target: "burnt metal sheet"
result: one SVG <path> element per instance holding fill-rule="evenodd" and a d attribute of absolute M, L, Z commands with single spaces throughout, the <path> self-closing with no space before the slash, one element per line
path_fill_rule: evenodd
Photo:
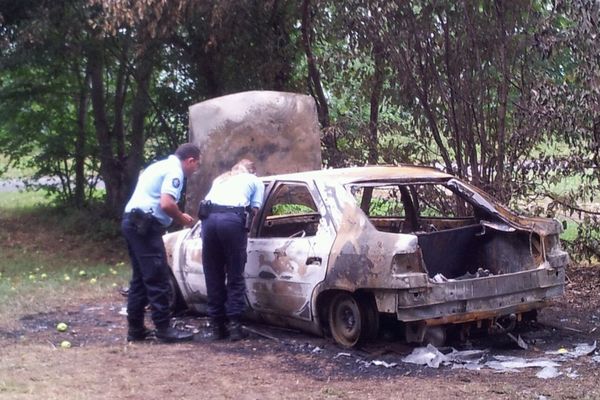
<path fill-rule="evenodd" d="M 340 168 L 310 171 L 294 174 L 282 174 L 272 177 L 273 179 L 290 180 L 311 180 L 311 179 L 328 181 L 329 183 L 348 184 L 348 183 L 375 184 L 385 182 L 413 182 L 417 181 L 438 182 L 444 182 L 453 177 L 452 176 L 434 168 L 424 166 L 408 165 L 393 166 L 376 166 L 356 167 Z"/>
<path fill-rule="evenodd" d="M 329 288 L 343 289 L 353 291 L 359 288 L 398 288 L 409 287 L 414 278 L 421 283 L 426 282 L 426 274 L 415 274 L 399 279 L 393 279 L 394 257 L 398 254 L 409 254 L 417 252 L 417 239 L 415 235 L 397 234 L 377 231 L 369 221 L 366 215 L 361 211 L 348 191 L 341 186 L 323 184 L 320 188 L 321 192 L 326 194 L 322 197 L 329 209 L 334 221 L 337 222 L 337 235 L 331 251 L 328 272 L 321 290 Z"/>
<path fill-rule="evenodd" d="M 522 312 L 539 307 L 539 303 L 564 294 L 564 268 L 540 268 L 535 270 L 503 275 L 496 275 L 484 278 L 433 283 L 419 291 L 399 291 L 397 301 L 398 307 L 397 314 L 400 321 L 416 321 L 427 320 L 429 324 L 454 323 L 487 318 L 494 316 L 504 315 L 513 312 Z"/>
<path fill-rule="evenodd" d="M 554 219 L 538 217 L 528 217 L 517 214 L 492 198 L 489 194 L 474 186 L 452 178 L 448 183 L 449 186 L 453 186 L 460 191 L 466 191 L 472 196 L 472 200 L 491 212 L 497 215 L 512 226 L 522 229 L 532 231 L 544 236 L 546 235 L 559 234 L 563 231 L 560 223 Z"/>
<path fill-rule="evenodd" d="M 310 96 L 291 93 L 268 91 L 249 91 L 212 99 L 190 106 L 189 113 L 190 141 L 201 148 L 201 157 L 199 170 L 187 181 L 186 210 L 194 216 L 199 201 L 206 195 L 214 178 L 229 169 L 243 157 L 255 161 L 258 176 L 270 175 L 318 169 L 321 169 L 320 132 L 314 100 Z"/>

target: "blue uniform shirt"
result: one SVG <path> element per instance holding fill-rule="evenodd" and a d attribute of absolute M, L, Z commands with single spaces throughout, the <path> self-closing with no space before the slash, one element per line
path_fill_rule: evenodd
<path fill-rule="evenodd" d="M 232 175 L 222 179 L 216 179 L 213 183 L 211 188 L 205 199 L 210 201 L 214 204 L 226 206 L 245 206 L 250 205 L 253 207 L 260 208 L 263 202 L 264 190 L 264 186 L 261 180 L 254 175 L 249 173 L 239 173 L 241 174 Z"/>
<path fill-rule="evenodd" d="M 173 220 L 160 208 L 160 198 L 161 194 L 169 194 L 177 201 L 179 200 L 183 184 L 184 175 L 180 159 L 174 155 L 170 155 L 167 159 L 161 160 L 152 164 L 145 169 L 140 176 L 134 192 L 125 208 L 125 212 L 130 212 L 133 208 L 138 208 L 148 212 L 150 210 L 163 226 L 169 226 Z"/>

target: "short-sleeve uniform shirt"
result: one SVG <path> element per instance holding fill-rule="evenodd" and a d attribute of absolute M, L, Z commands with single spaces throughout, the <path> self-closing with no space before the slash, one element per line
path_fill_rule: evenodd
<path fill-rule="evenodd" d="M 243 173 L 231 176 L 219 181 L 214 181 L 210 190 L 205 199 L 210 201 L 215 204 L 226 206 L 240 206 L 244 207 L 250 205 L 251 207 L 260 208 L 263 201 L 264 189 L 264 185 L 261 180 L 254 175 L 249 173 Z"/>
<path fill-rule="evenodd" d="M 153 214 L 163 226 L 169 226 L 173 220 L 160 208 L 160 198 L 161 194 L 169 194 L 177 201 L 179 201 L 183 184 L 184 175 L 180 159 L 174 155 L 170 155 L 167 159 L 157 161 L 146 168 L 139 177 L 135 190 L 125 208 L 125 212 L 130 212 L 132 209 L 137 208 L 147 212 L 151 211 Z"/>

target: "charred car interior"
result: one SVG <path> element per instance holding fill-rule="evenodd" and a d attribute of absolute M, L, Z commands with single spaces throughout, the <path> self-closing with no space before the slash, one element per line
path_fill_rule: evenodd
<path fill-rule="evenodd" d="M 446 183 L 417 182 L 392 186 L 386 184 L 379 186 L 352 186 L 351 190 L 362 210 L 377 230 L 392 233 L 410 233 L 417 236 L 423 262 L 420 266 L 433 280 L 464 279 L 514 272 L 523 269 L 530 269 L 539 264 L 541 255 L 539 235 L 532 232 L 520 232 L 509 226 L 493 214 L 470 203 L 464 191 L 459 192 L 457 180 Z"/>

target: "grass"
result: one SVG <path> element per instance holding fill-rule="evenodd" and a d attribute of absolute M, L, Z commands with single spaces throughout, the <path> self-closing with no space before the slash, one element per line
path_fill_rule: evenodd
<path fill-rule="evenodd" d="M 72 212 L 52 206 L 43 192 L 0 192 L 0 277 L 0 325 L 8 327 L 14 324 L 16 316 L 36 312 L 43 312 L 70 303 L 100 298 L 119 287 L 126 285 L 130 272 L 124 244 L 115 232 L 116 228 L 113 223 L 97 221 L 89 222 L 89 215 L 84 212 Z M 111 231 L 112 235 L 99 235 L 98 230 Z"/>
<path fill-rule="evenodd" d="M 0 217 L 16 216 L 17 215 L 34 211 L 37 206 L 42 206 L 48 203 L 48 197 L 46 191 L 17 191 L 15 192 L 0 192 Z"/>

